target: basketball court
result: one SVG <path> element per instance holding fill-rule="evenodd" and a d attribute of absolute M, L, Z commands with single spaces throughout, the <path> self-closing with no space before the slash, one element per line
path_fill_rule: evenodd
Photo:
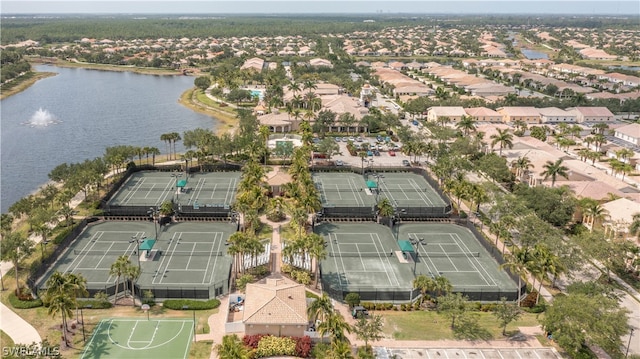
<path fill-rule="evenodd" d="M 146 358 L 165 359 L 188 358 L 190 346 L 193 339 L 194 322 L 190 319 L 142 319 L 115 318 L 101 320 L 94 330 L 93 334 L 82 353 L 80 359 L 99 358 L 129 358 L 133 359 Z"/>
<path fill-rule="evenodd" d="M 126 256 L 132 264 L 140 266 L 142 273 L 137 282 L 138 286 L 143 289 L 164 288 L 190 288 L 206 290 L 213 286 L 219 287 L 228 281 L 232 257 L 226 255 L 226 244 L 229 237 L 236 229 L 235 225 L 224 223 L 178 223 L 154 229 L 154 222 L 126 222 L 104 222 L 88 226 L 72 244 L 45 276 L 39 286 L 44 286 L 47 278 L 53 271 L 80 273 L 87 279 L 87 288 L 92 291 L 102 290 L 109 293 L 106 288 L 113 286 L 117 278 L 109 273 L 111 265 L 121 256 Z"/>

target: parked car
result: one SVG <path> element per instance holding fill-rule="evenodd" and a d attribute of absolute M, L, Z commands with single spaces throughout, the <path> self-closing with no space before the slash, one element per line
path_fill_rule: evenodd
<path fill-rule="evenodd" d="M 392 150 L 388 152 L 389 156 L 393 156 L 394 158 L 396 155 L 396 153 Z"/>
<path fill-rule="evenodd" d="M 362 306 L 355 306 L 352 310 L 352 317 L 355 318 L 367 317 L 369 314 L 367 310 Z"/>
<path fill-rule="evenodd" d="M 375 156 L 380 156 L 380 152 L 377 150 L 375 150 L 374 153 Z"/>
<path fill-rule="evenodd" d="M 368 152 L 367 150 L 367 156 L 373 156 L 373 152 L 369 150 Z"/>
<path fill-rule="evenodd" d="M 343 166 L 344 164 L 345 163 L 341 160 L 336 160 L 335 163 L 336 166 Z"/>
<path fill-rule="evenodd" d="M 403 160 L 402 163 L 403 166 L 410 166 L 410 164 L 409 160 Z"/>

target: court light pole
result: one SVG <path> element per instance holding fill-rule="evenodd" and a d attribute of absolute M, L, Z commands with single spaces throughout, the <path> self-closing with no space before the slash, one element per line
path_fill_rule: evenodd
<path fill-rule="evenodd" d="M 172 173 L 171 176 L 175 178 L 174 184 L 174 188 L 175 194 L 176 202 L 179 203 L 179 193 L 177 184 L 178 182 L 178 178 L 182 176 L 182 172 L 178 173 Z"/>
<path fill-rule="evenodd" d="M 155 238 L 157 241 L 158 239 L 158 234 L 157 225 L 158 219 L 159 209 L 157 206 L 156 208 L 150 207 L 149 211 L 147 212 L 150 216 L 152 219 L 154 224 Z"/>
<path fill-rule="evenodd" d="M 44 251 L 46 246 L 49 242 L 48 240 L 44 240 L 40 242 L 41 250 L 41 262 L 44 262 Z"/>
<path fill-rule="evenodd" d="M 140 245 L 146 238 L 147 237 L 141 234 L 139 238 L 137 235 L 133 235 L 130 240 L 129 243 L 134 243 L 135 241 L 136 247 L 134 253 L 136 253 L 137 259 L 138 267 L 141 271 L 140 254 Z"/>

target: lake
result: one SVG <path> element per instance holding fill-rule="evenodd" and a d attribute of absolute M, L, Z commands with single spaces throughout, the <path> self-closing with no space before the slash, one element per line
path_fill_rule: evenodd
<path fill-rule="evenodd" d="M 39 81 L 25 91 L 2 100 L 0 104 L 1 143 L 0 206 L 3 213 L 16 201 L 34 191 L 48 181 L 48 173 L 59 164 L 77 162 L 102 156 L 106 147 L 124 145 L 157 147 L 162 153 L 166 153 L 165 142 L 159 140 L 162 133 L 177 132 L 182 135 L 184 131 L 200 127 L 214 130 L 218 124 L 215 118 L 194 112 L 178 103 L 179 96 L 186 90 L 193 87 L 194 77 L 178 76 L 143 75 L 130 72 L 114 72 L 40 65 L 35 67 L 36 71 L 55 72 L 59 74 Z M 178 152 L 184 149 L 179 141 L 176 146 Z"/>
<path fill-rule="evenodd" d="M 526 58 L 531 60 L 536 59 L 548 59 L 548 55 L 544 53 L 537 51 L 529 49 L 520 49 L 521 52 Z"/>

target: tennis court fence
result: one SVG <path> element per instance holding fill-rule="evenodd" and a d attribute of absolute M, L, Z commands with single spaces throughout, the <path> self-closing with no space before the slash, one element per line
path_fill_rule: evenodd
<path fill-rule="evenodd" d="M 221 251 L 216 251 L 212 252 L 204 251 L 166 251 L 160 250 L 159 254 L 167 256 L 210 256 L 208 257 L 217 256 L 222 256 L 225 254 Z M 123 251 L 111 250 L 107 251 L 95 250 L 75 250 L 72 252 L 76 255 L 94 255 L 99 256 L 108 255 L 117 256 L 128 251 Z"/>

